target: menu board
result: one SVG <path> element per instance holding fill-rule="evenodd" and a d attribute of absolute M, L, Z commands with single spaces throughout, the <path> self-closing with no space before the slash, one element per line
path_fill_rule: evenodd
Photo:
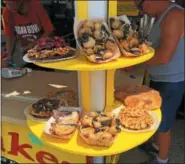
<path fill-rule="evenodd" d="M 133 0 L 117 0 L 117 14 L 118 16 L 123 15 L 133 16 L 137 16 L 139 12 L 135 5 Z"/>

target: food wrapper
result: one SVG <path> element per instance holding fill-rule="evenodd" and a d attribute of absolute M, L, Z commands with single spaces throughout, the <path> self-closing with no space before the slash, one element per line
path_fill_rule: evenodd
<path fill-rule="evenodd" d="M 89 139 L 84 136 L 80 131 L 79 134 L 81 138 L 82 138 L 85 143 L 92 146 L 96 146 L 109 147 L 114 143 L 117 137 L 117 135 L 116 135 L 108 142 L 104 143 L 97 140 Z M 81 127 L 80 130 L 81 132 Z"/>
<path fill-rule="evenodd" d="M 79 46 L 80 52 L 81 54 L 85 55 L 86 58 L 90 61 L 94 63 L 104 63 L 109 62 L 118 58 L 122 55 L 121 54 L 118 45 L 116 49 L 115 47 L 113 54 L 113 57 L 112 57 L 108 59 L 102 60 L 98 60 L 98 61 L 91 57 L 93 55 L 89 56 L 88 56 L 86 52 L 84 52 L 83 48 L 79 40 L 78 31 L 82 28 L 82 24 L 87 20 L 82 20 L 80 21 L 76 19 L 75 18 L 74 27 L 74 34 L 77 44 L 78 48 Z M 108 26 L 104 20 L 100 19 L 91 19 L 91 21 L 99 21 L 103 22 L 103 26 L 105 27 L 105 31 L 107 31 L 109 36 L 109 39 L 113 40 L 116 44 L 116 42 L 112 35 L 111 36 L 111 32 Z"/>
<path fill-rule="evenodd" d="M 80 122 L 79 134 L 86 144 L 94 146 L 99 146 L 108 147 L 112 145 L 116 139 L 118 135 L 121 130 L 117 124 L 118 119 L 114 118 L 114 117 L 113 113 L 109 112 L 105 113 L 101 112 L 91 112 L 89 113 L 84 113 L 84 114 L 80 121 L 81 123 Z"/>
<path fill-rule="evenodd" d="M 79 121 L 82 109 L 81 108 L 73 107 L 62 107 L 57 110 L 55 110 L 53 111 L 53 115 L 47 122 L 44 128 L 43 132 L 48 135 L 53 137 L 66 140 L 70 139 L 73 135 L 78 126 Z M 65 114 L 65 117 L 63 112 L 69 112 L 69 116 L 68 114 Z M 74 113 L 70 115 L 70 112 L 76 112 L 79 114 Z M 59 122 L 56 121 L 58 118 Z M 57 131 L 58 134 L 54 133 Z M 55 127 L 55 131 L 54 129 Z"/>
<path fill-rule="evenodd" d="M 121 52 L 124 57 L 138 57 L 144 55 L 145 55 L 151 51 L 151 47 L 150 49 L 149 45 L 147 41 L 144 42 L 147 47 L 148 50 L 147 53 L 143 53 L 142 51 L 142 53 L 138 55 L 139 54 L 135 54 L 131 52 L 127 51 L 124 49 L 119 41 L 119 38 L 118 40 L 112 33 L 112 36 L 113 36 L 115 40 L 118 45 L 119 48 Z M 122 16 L 112 17 L 109 18 L 108 23 L 109 27 L 111 31 L 111 34 L 112 32 L 113 33 L 111 25 L 111 21 L 109 21 L 113 18 L 120 21 L 123 21 L 127 24 L 131 26 L 130 30 L 129 28 L 129 33 L 131 34 L 135 32 L 137 33 L 139 33 L 135 31 L 137 30 L 132 29 L 131 23 L 127 16 L 125 15 Z"/>

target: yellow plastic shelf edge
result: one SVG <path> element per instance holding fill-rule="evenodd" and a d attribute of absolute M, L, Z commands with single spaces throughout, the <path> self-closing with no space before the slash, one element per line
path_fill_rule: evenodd
<path fill-rule="evenodd" d="M 147 132 L 136 133 L 126 132 L 121 132 L 116 139 L 114 144 L 110 147 L 106 147 L 88 146 L 79 136 L 77 130 L 75 133 L 69 141 L 66 141 L 59 139 L 54 138 L 43 134 L 43 131 L 45 124 L 36 122 L 29 119 L 27 119 L 27 124 L 29 128 L 35 136 L 39 139 L 43 141 L 43 143 L 48 145 L 59 150 L 60 151 L 65 151 L 70 153 L 88 156 L 106 156 L 115 154 L 119 154 L 123 152 L 127 151 L 143 143 L 149 139 L 155 132 L 155 130 Z M 158 116 L 159 120 L 161 120 L 161 113 L 160 109 L 155 110 L 155 111 Z"/>
<path fill-rule="evenodd" d="M 92 71 L 107 70 L 111 70 L 120 68 L 127 67 L 142 63 L 152 58 L 154 54 L 154 49 L 152 48 L 150 48 L 150 52 L 144 55 L 136 57 L 121 57 L 113 61 L 109 61 L 111 62 L 101 64 L 93 63 L 87 60 L 87 59 L 84 55 L 80 54 L 78 50 L 77 51 L 79 54 L 76 58 L 64 61 L 61 61 L 49 63 L 34 63 L 37 65 L 43 67 L 55 69 L 63 70 L 67 70 L 86 71 Z"/>

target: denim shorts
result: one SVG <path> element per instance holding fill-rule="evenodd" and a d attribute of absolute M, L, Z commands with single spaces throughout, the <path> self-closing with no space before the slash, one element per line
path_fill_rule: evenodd
<path fill-rule="evenodd" d="M 160 94 L 162 98 L 162 104 L 161 108 L 162 114 L 162 120 L 158 130 L 160 132 L 166 132 L 171 129 L 176 116 L 177 111 L 179 107 L 181 104 L 184 94 L 184 81 L 182 82 L 170 83 L 172 82 L 158 82 L 150 81 L 150 87 L 160 92 Z"/>

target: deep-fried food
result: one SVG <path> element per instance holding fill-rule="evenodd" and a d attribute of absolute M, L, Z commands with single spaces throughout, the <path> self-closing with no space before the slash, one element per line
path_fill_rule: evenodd
<path fill-rule="evenodd" d="M 44 118 L 49 118 L 52 114 L 53 110 L 54 110 L 58 109 L 60 105 L 60 101 L 59 99 L 45 98 L 40 100 L 39 100 L 35 103 L 34 103 L 30 109 L 30 114 L 35 117 Z"/>
<path fill-rule="evenodd" d="M 144 130 L 149 128 L 153 125 L 154 121 L 151 115 L 146 111 L 145 110 L 139 109 L 125 108 L 127 109 L 122 110 L 119 115 L 120 122 L 123 127 L 130 130 Z"/>
<path fill-rule="evenodd" d="M 90 145 L 101 146 L 111 146 L 116 138 L 117 134 L 121 131 L 120 126 L 120 122 L 115 119 L 112 115 L 111 113 L 93 112 L 90 113 L 85 115 L 84 115 L 81 120 L 81 124 L 79 132 L 81 137 L 86 143 Z"/>
<path fill-rule="evenodd" d="M 140 108 L 148 110 L 152 110 L 155 109 L 160 108 L 162 103 L 162 99 L 158 91 L 152 89 L 146 86 L 129 85 L 125 85 L 115 91 L 115 95 L 116 99 L 117 99 L 124 103 L 125 106 L 129 107 Z"/>
<path fill-rule="evenodd" d="M 75 111 L 64 111 L 54 110 L 53 112 L 53 116 L 55 120 L 56 121 L 51 123 L 50 133 L 53 135 L 59 136 L 60 137 L 64 139 L 69 139 L 72 135 L 76 129 L 78 124 L 79 118 L 79 112 Z"/>

